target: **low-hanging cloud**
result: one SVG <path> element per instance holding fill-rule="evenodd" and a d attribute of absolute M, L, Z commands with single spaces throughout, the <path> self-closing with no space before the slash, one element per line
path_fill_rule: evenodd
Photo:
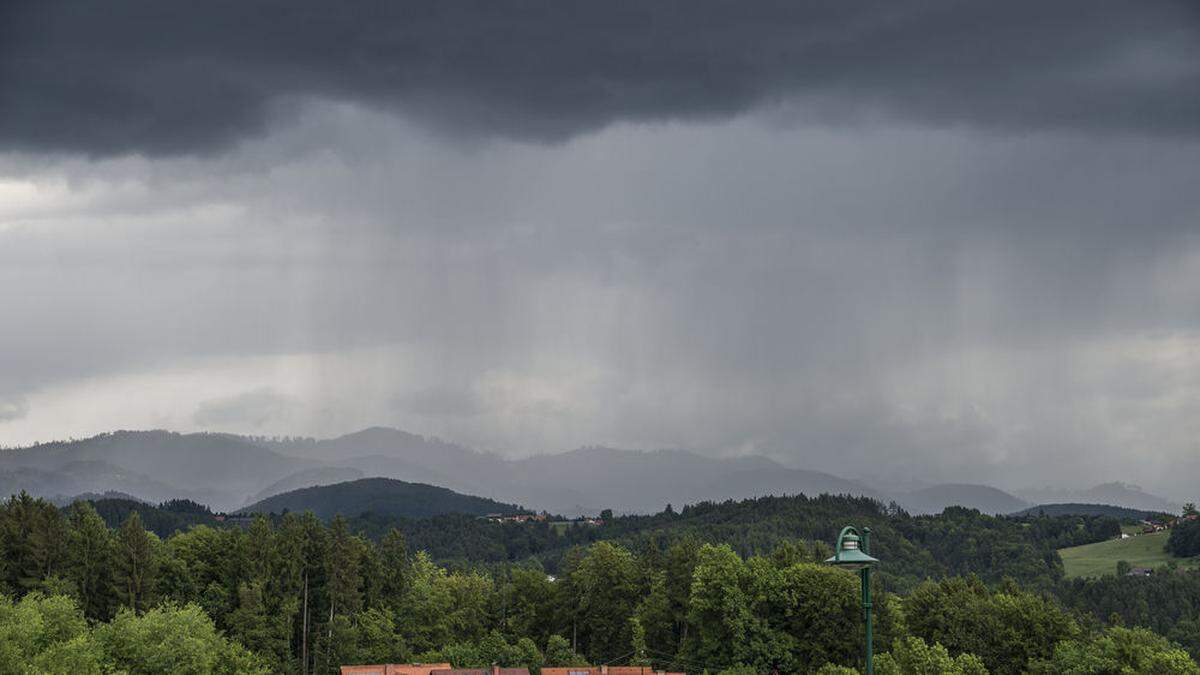
<path fill-rule="evenodd" d="M 0 424 L 7 422 L 23 419 L 29 413 L 29 405 L 27 399 L 23 396 L 0 397 Z"/>
<path fill-rule="evenodd" d="M 1190 0 L 1013 2 L 935 0 L 845 3 L 778 1 L 544 2 L 450 1 L 320 3 L 311 1 L 195 3 L 145 0 L 118 3 L 8 1 L 0 10 L 0 149 L 109 155 L 131 153 L 154 155 L 209 154 L 266 131 L 296 100 L 327 99 L 401 112 L 448 131 L 553 142 L 618 121 L 722 118 L 762 106 L 779 106 L 787 116 L 826 120 L 899 118 L 920 124 L 1006 130 L 1072 129 L 1141 134 L 1195 136 L 1200 130 L 1200 7 Z"/>
<path fill-rule="evenodd" d="M 289 421 L 289 412 L 296 407 L 296 402 L 268 387 L 263 387 L 222 398 L 206 400 L 199 404 L 193 416 L 194 423 L 206 429 L 261 429 L 265 427 L 286 425 Z"/>

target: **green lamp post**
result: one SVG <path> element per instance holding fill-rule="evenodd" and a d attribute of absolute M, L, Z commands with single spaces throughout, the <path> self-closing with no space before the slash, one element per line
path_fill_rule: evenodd
<path fill-rule="evenodd" d="M 856 529 L 850 525 L 841 530 L 837 540 L 835 555 L 825 562 L 850 571 L 859 571 L 862 585 L 862 599 L 865 621 L 866 644 L 865 649 L 865 675 L 873 675 L 873 660 L 872 607 L 870 592 L 870 573 L 873 566 L 880 562 L 869 555 L 870 528 L 863 528 L 861 540 Z"/>

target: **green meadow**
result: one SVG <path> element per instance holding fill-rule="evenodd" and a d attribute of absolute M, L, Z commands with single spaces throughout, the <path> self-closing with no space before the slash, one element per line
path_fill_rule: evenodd
<path fill-rule="evenodd" d="M 1133 536 L 1128 539 L 1116 539 L 1080 546 L 1065 548 L 1058 551 L 1063 561 L 1067 578 L 1102 576 L 1106 574 L 1115 574 L 1117 561 L 1126 560 L 1134 567 L 1160 568 L 1175 560 L 1181 567 L 1200 567 L 1200 560 L 1177 558 L 1167 553 L 1164 547 L 1170 532 L 1159 532 L 1151 534 L 1142 534 Z"/>

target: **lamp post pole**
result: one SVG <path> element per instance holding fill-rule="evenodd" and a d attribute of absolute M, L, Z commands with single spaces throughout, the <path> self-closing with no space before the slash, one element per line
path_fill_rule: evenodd
<path fill-rule="evenodd" d="M 850 571 L 858 571 L 861 582 L 862 603 L 865 625 L 865 675 L 873 675 L 873 646 L 872 603 L 870 593 L 870 576 L 871 568 L 880 561 L 869 555 L 870 528 L 863 528 L 861 538 L 858 530 L 852 526 L 847 526 L 839 533 L 834 556 L 826 560 L 826 562 Z"/>
<path fill-rule="evenodd" d="M 871 565 L 861 568 L 862 598 L 865 620 L 865 675 L 873 675 L 873 642 L 872 619 L 872 604 L 870 590 Z M 870 528 L 863 528 L 862 547 L 863 552 L 869 556 Z"/>

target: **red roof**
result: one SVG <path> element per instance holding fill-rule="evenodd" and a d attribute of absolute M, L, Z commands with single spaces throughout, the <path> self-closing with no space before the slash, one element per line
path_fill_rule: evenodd
<path fill-rule="evenodd" d="M 435 663 L 433 664 L 390 664 L 368 665 L 355 665 L 341 666 L 341 675 L 430 675 L 435 671 L 443 671 L 452 668 L 450 663 Z"/>
<path fill-rule="evenodd" d="M 530 675 L 528 668 L 502 668 L 494 666 L 492 668 L 476 669 L 457 669 L 437 670 L 433 671 L 432 675 Z"/>
<path fill-rule="evenodd" d="M 673 673 L 667 670 L 656 670 L 646 665 L 570 665 L 565 668 L 541 668 L 541 675 L 685 675 L 682 673 Z"/>

